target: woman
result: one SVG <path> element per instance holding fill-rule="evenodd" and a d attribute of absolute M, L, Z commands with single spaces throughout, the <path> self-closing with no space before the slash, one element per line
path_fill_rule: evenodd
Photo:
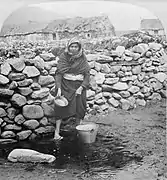
<path fill-rule="evenodd" d="M 86 90 L 89 86 L 90 68 L 85 55 L 82 48 L 81 44 L 78 39 L 74 38 L 68 42 L 67 47 L 64 52 L 60 55 L 57 67 L 56 76 L 56 86 L 57 96 L 61 96 L 62 95 L 67 99 L 69 104 L 65 107 L 61 107 L 55 106 L 55 111 L 56 127 L 54 137 L 55 140 L 60 140 L 64 137 L 61 137 L 59 133 L 60 131 L 60 127 L 62 120 L 62 119 L 66 119 L 69 117 L 75 116 L 77 122 L 83 119 L 85 115 L 86 109 Z"/>

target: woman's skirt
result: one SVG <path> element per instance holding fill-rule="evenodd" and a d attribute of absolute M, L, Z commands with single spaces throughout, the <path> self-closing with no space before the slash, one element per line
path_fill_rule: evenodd
<path fill-rule="evenodd" d="M 75 91 L 81 86 L 82 82 L 77 80 L 75 81 L 69 80 L 62 78 L 61 87 L 61 91 L 64 96 L 68 101 L 68 106 L 64 107 L 60 107 L 55 105 L 55 110 L 54 108 L 55 116 L 55 120 L 64 119 L 66 119 L 70 117 L 74 116 L 78 119 L 83 119 L 85 115 L 86 111 L 86 89 L 84 88 L 81 94 L 76 96 Z"/>

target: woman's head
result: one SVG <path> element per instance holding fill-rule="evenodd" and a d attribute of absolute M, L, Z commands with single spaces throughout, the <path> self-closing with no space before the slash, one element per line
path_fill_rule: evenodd
<path fill-rule="evenodd" d="M 75 54 L 76 54 L 80 51 L 81 47 L 80 44 L 76 43 L 74 43 L 70 44 L 70 46 L 68 48 L 70 53 Z"/>
<path fill-rule="evenodd" d="M 81 44 L 79 40 L 77 38 L 73 38 L 68 42 L 67 46 L 67 50 L 69 54 L 74 55 L 78 54 L 81 50 L 82 48 L 81 49 Z"/>

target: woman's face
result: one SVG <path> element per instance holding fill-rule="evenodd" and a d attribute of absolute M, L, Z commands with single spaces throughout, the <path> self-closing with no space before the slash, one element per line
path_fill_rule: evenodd
<path fill-rule="evenodd" d="M 72 43 L 69 47 L 69 51 L 73 54 L 77 54 L 79 50 L 79 45 L 76 43 Z"/>

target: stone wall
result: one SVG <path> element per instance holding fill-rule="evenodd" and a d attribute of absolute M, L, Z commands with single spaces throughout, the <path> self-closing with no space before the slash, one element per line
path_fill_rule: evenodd
<path fill-rule="evenodd" d="M 111 111 L 121 108 L 125 110 L 129 110 L 134 108 L 137 106 L 145 106 L 148 101 L 155 100 L 161 100 L 161 98 L 166 98 L 167 68 L 167 56 L 161 44 L 152 42 L 147 44 L 141 43 L 129 49 L 125 49 L 123 46 L 119 46 L 114 50 L 107 51 L 103 50 L 99 52 L 92 52 L 86 55 L 91 68 L 90 88 L 87 92 L 87 114 L 93 114 Z M 36 54 L 36 49 L 32 50 L 25 48 L 20 57 L 18 58 L 7 58 L 5 61 L 1 62 L 0 71 L 0 139 L 14 139 L 18 140 L 33 139 L 45 133 L 52 133 L 54 130 L 53 121 L 54 123 L 53 110 L 54 105 L 53 103 L 55 83 L 54 75 L 56 71 L 58 57 L 55 57 L 52 53 L 48 53 L 47 50 L 41 50 L 40 53 Z"/>
<path fill-rule="evenodd" d="M 135 46 L 129 50 L 124 48 L 123 46 L 117 46 L 116 50 L 110 51 L 110 55 L 107 51 L 108 56 L 104 55 L 92 54 L 87 55 L 89 61 L 91 66 L 91 82 L 90 80 L 91 88 L 87 91 L 88 107 L 88 112 L 92 113 L 101 112 L 107 110 L 113 110 L 117 108 L 121 108 L 125 110 L 129 110 L 135 108 L 138 106 L 145 106 L 148 101 L 155 100 L 161 100 L 162 98 L 166 98 L 167 70 L 167 56 L 161 44 L 156 43 L 152 43 L 146 44 L 142 43 Z"/>

